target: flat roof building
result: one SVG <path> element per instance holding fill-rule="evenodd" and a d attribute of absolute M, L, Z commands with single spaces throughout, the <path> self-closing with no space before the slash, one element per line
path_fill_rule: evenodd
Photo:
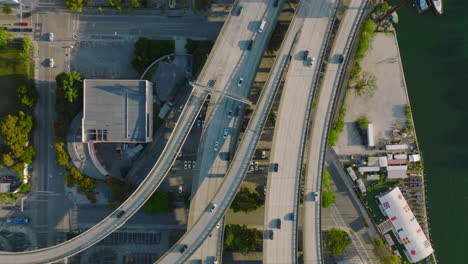
<path fill-rule="evenodd" d="M 84 82 L 82 132 L 82 141 L 86 143 L 110 142 L 129 143 L 142 143 L 151 142 L 153 130 L 153 86 L 151 82 L 144 80 L 116 80 L 94 79 L 85 79 Z"/>
<path fill-rule="evenodd" d="M 405 248 L 405 253 L 409 260 L 413 263 L 417 262 L 429 256 L 434 251 L 429 240 L 427 238 L 416 219 L 399 188 L 398 187 L 378 198 L 384 210 L 383 211 L 390 219 L 394 228 L 393 231 L 399 243 L 403 244 Z"/>

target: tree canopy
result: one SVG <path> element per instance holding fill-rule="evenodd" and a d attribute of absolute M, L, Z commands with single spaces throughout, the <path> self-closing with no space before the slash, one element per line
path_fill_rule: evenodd
<path fill-rule="evenodd" d="M 261 240 L 261 233 L 256 229 L 252 229 L 248 228 L 244 225 L 226 225 L 224 233 L 224 242 L 226 250 L 245 253 L 253 251 L 256 251 L 260 244 Z"/>
<path fill-rule="evenodd" d="M 250 192 L 248 188 L 241 188 L 239 192 L 237 194 L 232 203 L 230 208 L 235 212 L 242 211 L 247 213 L 255 210 L 259 207 L 264 204 L 264 201 L 258 192 Z"/>
<path fill-rule="evenodd" d="M 333 228 L 326 234 L 325 241 L 326 247 L 330 250 L 333 256 L 337 256 L 342 254 L 342 253 L 348 246 L 351 242 L 346 231 L 340 229 L 334 228 Z"/>
<path fill-rule="evenodd" d="M 82 12 L 82 9 L 87 5 L 88 1 L 86 0 L 66 0 L 65 2 L 70 11 Z"/>
<path fill-rule="evenodd" d="M 6 46 L 8 41 L 14 39 L 14 35 L 12 33 L 5 31 L 7 30 L 3 27 L 0 27 L 0 47 L 4 47 Z"/>
<path fill-rule="evenodd" d="M 134 69 L 139 73 L 143 73 L 148 66 L 154 61 L 162 56 L 174 53 L 175 49 L 175 42 L 172 40 L 154 40 L 142 37 L 140 37 L 135 44 L 134 49 L 135 58 L 133 59 L 131 63 Z"/>

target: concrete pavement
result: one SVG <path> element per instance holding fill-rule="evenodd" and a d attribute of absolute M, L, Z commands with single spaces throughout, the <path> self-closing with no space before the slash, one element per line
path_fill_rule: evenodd
<path fill-rule="evenodd" d="M 320 216 L 321 204 L 311 200 L 312 192 L 321 192 L 323 168 L 329 128 L 334 102 L 335 95 L 339 85 L 343 69 L 343 64 L 338 63 L 338 54 L 343 54 L 346 59 L 349 54 L 350 48 L 361 17 L 367 3 L 367 0 L 351 0 L 347 6 L 345 15 L 341 22 L 333 47 L 330 53 L 330 59 L 327 66 L 318 98 L 317 105 L 313 114 L 314 118 L 309 141 L 308 160 L 305 179 L 304 223 L 303 232 L 303 241 L 304 263 L 319 263 L 323 261 L 321 251 L 321 229 Z"/>
<path fill-rule="evenodd" d="M 297 221 L 292 219 L 291 214 L 298 215 L 299 186 L 301 181 L 303 152 L 308 124 L 308 119 L 316 81 L 323 52 L 328 38 L 328 34 L 338 1 L 329 1 L 300 2 L 295 17 L 289 28 L 289 34 L 300 32 L 285 79 L 273 139 L 270 161 L 279 164 L 278 172 L 270 171 L 268 175 L 267 193 L 265 206 L 264 229 L 274 233 L 273 239 L 265 235 L 263 242 L 263 257 L 264 263 L 297 263 Z M 315 60 L 314 64 L 309 66 L 309 60 L 312 56 Z M 309 52 L 308 60 L 303 59 L 305 51 Z M 281 221 L 281 228 L 278 228 L 278 221 Z"/>

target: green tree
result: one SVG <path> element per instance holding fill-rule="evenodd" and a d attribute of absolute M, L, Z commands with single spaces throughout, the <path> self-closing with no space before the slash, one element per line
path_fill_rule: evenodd
<path fill-rule="evenodd" d="M 21 157 L 22 161 L 27 164 L 32 164 L 35 156 L 36 154 L 34 147 L 31 145 L 30 145 L 24 149 L 24 152 L 22 156 Z"/>
<path fill-rule="evenodd" d="M 8 154 L 2 154 L 1 157 L 1 161 L 0 161 L 2 165 L 10 167 L 10 166 L 14 165 L 14 161 L 12 157 Z"/>
<path fill-rule="evenodd" d="M 17 164 L 13 165 L 12 170 L 16 172 L 17 173 L 19 174 L 17 175 L 23 175 L 24 169 L 25 168 L 24 163 L 18 162 L 20 163 L 15 163 Z"/>
<path fill-rule="evenodd" d="M 32 108 L 34 107 L 37 100 L 38 94 L 38 93 L 34 85 L 22 85 L 17 88 L 16 92 L 19 103 L 28 107 Z"/>
<path fill-rule="evenodd" d="M 140 6 L 140 1 L 138 0 L 130 0 L 132 7 L 136 8 Z"/>
<path fill-rule="evenodd" d="M 253 251 L 256 251 L 260 244 L 261 240 L 261 233 L 256 229 L 252 229 L 248 228 L 244 225 L 226 225 L 225 230 L 224 243 L 226 250 L 245 253 Z"/>
<path fill-rule="evenodd" d="M 120 180 L 116 178 L 113 177 L 105 180 L 105 184 L 109 187 L 111 191 L 111 195 L 109 196 L 108 201 L 113 207 L 117 207 L 121 204 L 131 195 L 134 190 L 134 186 L 126 182 Z M 146 209 L 146 204 L 145 206 L 145 211 Z"/>
<path fill-rule="evenodd" d="M 325 240 L 325 244 L 328 249 L 331 250 L 332 255 L 335 256 L 341 255 L 342 253 L 348 246 L 351 242 L 346 231 L 335 228 L 332 228 L 326 235 Z"/>
<path fill-rule="evenodd" d="M 6 46 L 8 41 L 14 39 L 14 35 L 12 33 L 5 31 L 7 30 L 3 27 L 0 27 L 0 47 L 4 47 Z"/>
<path fill-rule="evenodd" d="M 389 8 L 390 7 L 388 2 L 387 1 L 383 1 L 381 5 L 380 6 L 379 11 L 382 13 L 386 12 Z"/>
<path fill-rule="evenodd" d="M 370 122 L 369 121 L 367 117 L 368 116 L 362 115 L 364 116 L 360 116 L 357 121 L 358 121 L 359 125 L 361 129 L 366 130 Z"/>
<path fill-rule="evenodd" d="M 83 8 L 87 5 L 88 1 L 86 0 L 66 0 L 65 2 L 68 8 L 72 11 L 82 12 Z"/>
<path fill-rule="evenodd" d="M 69 159 L 70 159 L 68 154 L 64 149 L 64 142 L 63 142 L 60 141 L 55 143 L 56 157 L 56 161 L 58 165 L 65 166 L 69 164 Z"/>
<path fill-rule="evenodd" d="M 24 63 L 29 63 L 31 59 L 34 47 L 32 42 L 30 38 L 25 37 L 21 39 L 22 43 L 22 50 L 19 54 L 20 57 Z"/>
<path fill-rule="evenodd" d="M 160 213 L 166 213 L 173 209 L 173 201 L 174 197 L 170 197 L 167 192 L 156 191 L 148 200 L 145 204 L 145 213 L 149 215 L 152 215 Z"/>
<path fill-rule="evenodd" d="M 154 40 L 141 37 L 143 38 L 139 38 L 135 44 L 134 51 L 135 57 L 131 63 L 134 69 L 139 73 L 143 73 L 148 66 L 155 60 L 165 55 L 169 54 L 174 53 L 175 49 L 175 42 L 172 40 Z"/>
<path fill-rule="evenodd" d="M 10 5 L 2 5 L 2 13 L 6 14 L 10 14 L 12 13 L 12 9 Z"/>
<path fill-rule="evenodd" d="M 322 206 L 323 208 L 327 208 L 329 207 L 336 202 L 336 198 L 335 194 L 331 191 L 322 191 Z"/>
<path fill-rule="evenodd" d="M 387 256 L 383 258 L 383 264 L 398 264 L 402 263 L 401 260 L 401 258 L 397 255 L 389 255 L 391 256 Z"/>
<path fill-rule="evenodd" d="M 258 192 L 250 192 L 248 188 L 241 188 L 234 199 L 232 203 L 230 208 L 235 212 L 241 211 L 246 212 L 251 212 L 255 210 L 259 207 L 264 204 L 264 200 L 263 200 Z"/>

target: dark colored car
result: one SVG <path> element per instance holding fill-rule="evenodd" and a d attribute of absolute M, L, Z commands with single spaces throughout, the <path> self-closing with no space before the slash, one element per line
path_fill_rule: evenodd
<path fill-rule="evenodd" d="M 125 211 L 122 210 L 118 212 L 117 217 L 120 218 L 125 214 Z"/>
<path fill-rule="evenodd" d="M 344 59 L 344 57 L 341 53 L 338 58 L 338 61 L 340 64 L 343 63 Z"/>
<path fill-rule="evenodd" d="M 309 52 L 307 49 L 305 52 L 304 50 L 303 56 L 303 60 L 307 60 L 309 53 Z"/>
<path fill-rule="evenodd" d="M 275 7 L 279 6 L 278 5 L 279 0 L 274 0 L 273 6 Z"/>
<path fill-rule="evenodd" d="M 274 163 L 273 162 L 272 167 L 273 172 L 278 172 L 278 167 L 279 167 L 278 163 Z"/>
<path fill-rule="evenodd" d="M 247 50 L 249 50 L 249 52 L 252 48 L 253 44 L 253 40 L 249 40 L 247 46 Z"/>
<path fill-rule="evenodd" d="M 183 245 L 180 249 L 179 252 L 180 250 L 180 253 L 186 252 L 184 251 L 189 247 L 187 245 Z"/>
<path fill-rule="evenodd" d="M 31 16 L 32 15 L 31 12 L 25 12 L 23 13 L 22 14 L 22 18 L 27 18 Z"/>
<path fill-rule="evenodd" d="M 279 229 L 281 229 L 281 219 L 278 218 L 276 221 L 276 227 Z"/>
<path fill-rule="evenodd" d="M 237 12 L 237 14 L 235 15 L 240 16 L 243 8 L 242 6 L 239 6 Z"/>

